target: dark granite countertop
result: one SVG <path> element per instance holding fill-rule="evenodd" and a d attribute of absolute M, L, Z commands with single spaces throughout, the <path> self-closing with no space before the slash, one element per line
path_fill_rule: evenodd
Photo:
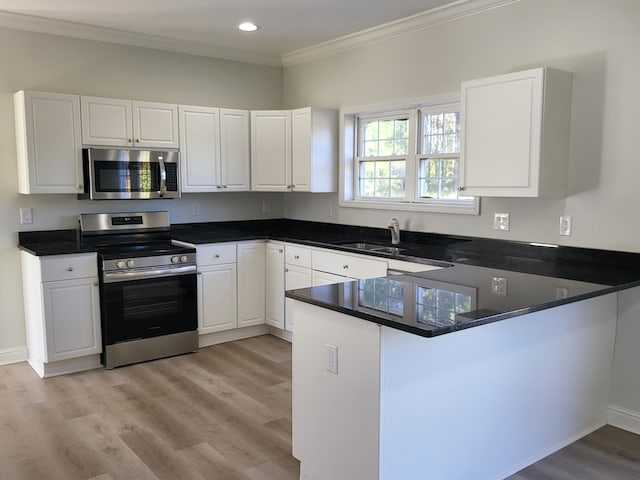
<path fill-rule="evenodd" d="M 178 224 L 171 227 L 171 238 L 189 243 L 198 244 L 264 239 L 287 241 L 348 252 L 442 266 L 447 268 L 421 273 L 291 291 L 286 296 L 422 335 L 431 336 L 486 323 L 640 285 L 640 254 L 632 253 L 458 236 L 402 231 L 398 255 L 362 251 L 344 245 L 362 241 L 390 246 L 390 234 L 386 228 L 374 228 L 282 219 Z M 18 232 L 19 248 L 35 255 L 71 254 L 94 251 L 90 245 L 85 245 L 76 230 Z M 413 292 L 403 302 L 402 312 L 398 308 L 399 297 L 376 297 L 373 304 L 368 296 L 370 291 Z M 375 307 L 377 301 L 394 305 L 393 313 Z M 494 277 L 506 279 L 506 296 L 494 281 Z M 428 299 L 433 295 L 449 304 L 444 308 Z M 464 307 L 449 308 L 451 299 L 465 303 Z"/>

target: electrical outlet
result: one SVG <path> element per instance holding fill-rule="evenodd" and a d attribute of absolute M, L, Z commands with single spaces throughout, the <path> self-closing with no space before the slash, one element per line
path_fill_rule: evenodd
<path fill-rule="evenodd" d="M 491 292 L 493 295 L 502 296 L 507 296 L 507 278 L 503 277 L 493 277 L 492 279 Z"/>
<path fill-rule="evenodd" d="M 191 206 L 192 210 L 192 215 L 195 216 L 199 216 L 200 214 L 200 204 L 197 202 L 193 202 Z"/>
<path fill-rule="evenodd" d="M 326 358 L 326 370 L 329 372 L 338 375 L 338 347 L 334 345 L 330 344 L 325 344 L 327 357 Z"/>
<path fill-rule="evenodd" d="M 566 287 L 557 287 L 556 290 L 556 300 L 565 299 L 569 297 L 569 289 Z"/>
<path fill-rule="evenodd" d="M 20 223 L 23 224 L 32 224 L 33 222 L 33 212 L 32 208 L 28 207 L 26 208 L 20 208 L 19 212 L 20 214 Z"/>
<path fill-rule="evenodd" d="M 563 236 L 569 236 L 571 235 L 572 223 L 572 217 L 570 216 L 562 216 L 560 217 L 559 226 L 559 234 Z"/>
<path fill-rule="evenodd" d="M 505 231 L 509 231 L 510 215 L 507 213 L 494 213 L 494 230 Z"/>

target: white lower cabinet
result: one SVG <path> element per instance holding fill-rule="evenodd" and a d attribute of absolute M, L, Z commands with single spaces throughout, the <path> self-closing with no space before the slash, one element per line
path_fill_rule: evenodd
<path fill-rule="evenodd" d="M 354 278 L 330 273 L 316 270 L 312 270 L 312 286 L 317 286 L 333 284 L 337 283 L 341 283 L 355 280 Z"/>
<path fill-rule="evenodd" d="M 285 290 L 290 290 L 309 287 L 312 287 L 312 271 L 310 267 L 305 267 L 289 264 L 287 264 L 285 270 Z M 291 299 L 285 298 L 285 329 L 289 331 L 293 331 L 293 318 L 291 310 Z M 286 247 L 288 250 L 289 246 Z"/>
<path fill-rule="evenodd" d="M 197 246 L 198 288 L 198 328 L 200 334 L 213 333 L 237 327 L 237 292 L 236 281 L 237 277 L 236 254 L 236 243 L 220 243 L 218 244 L 206 244 Z"/>
<path fill-rule="evenodd" d="M 100 363 L 99 355 L 102 350 L 97 262 L 95 253 L 38 257 L 23 251 L 21 255 L 27 340 L 29 362 L 36 372 L 42 377 L 50 376 L 98 367 Z"/>
<path fill-rule="evenodd" d="M 236 273 L 236 263 L 228 263 L 230 264 L 213 265 L 198 267 L 199 329 L 200 334 L 212 333 L 230 329 L 237 327 Z"/>
<path fill-rule="evenodd" d="M 238 327 L 248 327 L 265 323 L 265 301 L 266 247 L 264 241 L 255 241 L 238 243 L 237 248 L 237 285 L 238 307 Z"/>
<path fill-rule="evenodd" d="M 266 323 L 277 328 L 284 329 L 285 325 L 285 308 L 284 304 L 285 280 L 285 247 L 284 243 L 268 241 L 266 248 L 266 276 L 265 291 Z"/>

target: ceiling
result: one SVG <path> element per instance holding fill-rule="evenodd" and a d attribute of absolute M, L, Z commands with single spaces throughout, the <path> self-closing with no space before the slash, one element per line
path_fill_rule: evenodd
<path fill-rule="evenodd" d="M 263 58 L 265 63 L 273 63 L 283 55 L 440 7 L 444 5 L 464 3 L 469 0 L 189 0 L 0 0 L 0 26 L 56 33 L 85 38 L 98 35 L 98 39 L 127 44 L 135 44 L 204 55 L 243 60 Z M 242 21 L 251 21 L 260 26 L 259 31 L 252 33 L 239 32 L 236 27 Z"/>

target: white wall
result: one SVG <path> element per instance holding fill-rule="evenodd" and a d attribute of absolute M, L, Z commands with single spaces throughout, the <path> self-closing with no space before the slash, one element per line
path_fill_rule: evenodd
<path fill-rule="evenodd" d="M 640 136 L 637 132 L 640 125 L 640 60 L 637 47 L 640 43 L 640 3 L 636 0 L 523 0 L 517 3 L 391 39 L 335 54 L 321 59 L 284 68 L 284 101 L 290 107 L 309 105 L 340 108 L 407 100 L 458 91 L 461 81 L 546 65 L 574 72 L 570 169 L 570 195 L 563 199 L 482 199 L 480 216 L 393 212 L 334 207 L 334 217 L 329 217 L 329 204 L 337 205 L 337 194 L 321 196 L 306 194 L 285 197 L 286 218 L 309 219 L 383 227 L 392 215 L 399 218 L 404 229 L 631 251 L 640 251 L 640 226 L 635 198 L 640 177 Z M 510 212 L 512 230 L 503 233 L 492 230 L 493 212 Z M 558 236 L 559 215 L 572 215 L 573 235 L 569 237 Z"/>
<path fill-rule="evenodd" d="M 172 223 L 282 217 L 282 194 L 237 193 L 221 194 L 186 194 L 181 200 L 159 201 L 79 201 L 72 195 L 18 195 L 17 190 L 17 175 L 12 93 L 24 89 L 198 105 L 246 108 L 279 108 L 282 102 L 282 69 L 200 57 L 4 29 L 0 29 L 0 190 L 0 306 L 0 362 L 24 350 L 25 340 L 19 258 L 17 246 L 17 232 L 23 230 L 40 230 L 76 227 L 78 213 L 162 209 L 169 210 Z M 19 224 L 19 207 L 33 207 L 34 225 L 24 226 Z M 201 204 L 201 216 L 191 216 L 191 204 L 194 200 Z M 270 203 L 270 214 L 262 215 L 262 200 Z"/>

